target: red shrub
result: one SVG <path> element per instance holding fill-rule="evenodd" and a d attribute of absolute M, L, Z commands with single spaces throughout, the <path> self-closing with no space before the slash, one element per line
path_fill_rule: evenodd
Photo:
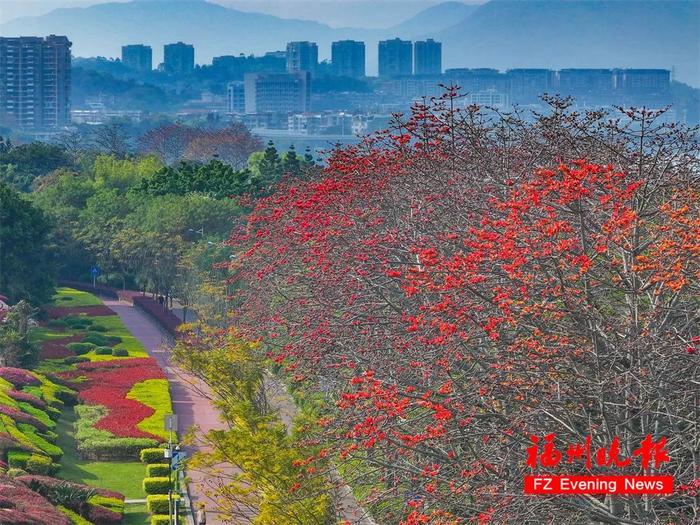
<path fill-rule="evenodd" d="M 63 525 L 71 525 L 70 519 L 55 508 L 42 496 L 23 485 L 0 476 L 0 520 L 3 525 L 33 525 L 40 524 Z"/>
<path fill-rule="evenodd" d="M 32 386 L 39 385 L 40 381 L 31 372 L 19 368 L 9 367 L 0 368 L 0 377 L 11 383 L 16 387 L 20 388 L 26 386 Z"/>
<path fill-rule="evenodd" d="M 0 453 L 4 453 L 6 451 L 10 449 L 17 448 L 22 448 L 22 446 L 11 436 L 7 433 L 3 432 L 0 432 Z"/>
<path fill-rule="evenodd" d="M 52 488 L 61 485 L 69 485 L 73 487 L 94 488 L 83 484 L 63 480 L 47 476 L 35 475 L 25 475 L 14 478 L 16 481 L 20 482 L 29 487 L 33 487 L 39 491 Z M 97 492 L 100 496 L 124 500 L 125 496 L 119 492 L 96 488 Z"/>
<path fill-rule="evenodd" d="M 75 354 L 66 348 L 67 343 L 80 341 L 84 336 L 82 335 L 74 335 L 67 337 L 44 342 L 41 346 L 40 357 L 42 359 L 59 359 L 73 355 Z"/>
<path fill-rule="evenodd" d="M 8 416 L 18 423 L 26 423 L 31 425 L 37 428 L 41 432 L 46 432 L 48 429 L 45 424 L 33 416 L 11 407 L 4 405 L 0 405 L 0 413 Z"/>
<path fill-rule="evenodd" d="M 97 305 L 93 306 L 67 307 L 52 307 L 45 309 L 51 319 L 56 319 L 66 317 L 70 315 L 86 314 L 89 316 L 106 316 L 115 315 L 115 312 L 106 306 L 102 305 Z"/>
<path fill-rule="evenodd" d="M 15 390 L 10 390 L 6 392 L 8 396 L 17 401 L 26 402 L 33 406 L 42 410 L 44 410 L 47 408 L 47 404 L 41 399 L 29 393 L 21 391 Z"/>
<path fill-rule="evenodd" d="M 133 299 L 133 305 L 143 310 L 156 320 L 171 336 L 178 337 L 178 325 L 182 324 L 181 320 L 169 310 L 166 309 L 153 299 L 145 296 L 135 296 Z"/>

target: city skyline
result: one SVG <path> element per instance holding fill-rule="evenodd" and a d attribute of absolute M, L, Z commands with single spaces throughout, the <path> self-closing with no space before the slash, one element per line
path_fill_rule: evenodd
<path fill-rule="evenodd" d="M 193 44 L 197 50 L 197 64 L 209 64 L 214 56 L 246 54 L 260 55 L 269 50 L 283 50 L 287 42 L 307 40 L 317 42 L 320 61 L 331 59 L 331 42 L 345 40 L 365 41 L 366 47 L 366 74 L 376 76 L 378 64 L 377 42 L 395 37 L 415 41 L 431 38 L 443 44 L 442 68 L 463 67 L 494 67 L 502 70 L 515 67 L 578 68 L 663 68 L 674 70 L 674 78 L 697 87 L 700 83 L 700 67 L 696 58 L 700 54 L 699 3 L 687 1 L 612 1 L 608 0 L 559 2 L 536 0 L 526 2 L 492 1 L 477 5 L 457 2 L 423 3 L 424 9 L 418 16 L 410 6 L 377 29 L 338 28 L 311 20 L 300 11 L 296 20 L 258 12 L 231 9 L 206 1 L 140 0 L 135 2 L 97 3 L 86 9 L 64 9 L 40 16 L 8 21 L 6 15 L 0 21 L 0 35 L 66 33 L 74 43 L 73 52 L 76 57 L 118 57 L 124 43 L 143 43 L 152 47 L 154 64 L 162 62 L 162 45 L 180 40 Z M 563 29 L 571 18 L 579 21 L 576 39 Z M 576 46 L 577 39 L 589 41 L 588 46 Z M 559 43 L 554 49 L 546 42 L 551 38 Z M 193 25 L 182 22 L 191 18 L 200 21 Z M 312 2 L 295 2 L 300 6 L 316 5 Z M 620 46 L 619 41 L 627 41 L 630 45 Z M 628 20 L 622 25 L 614 20 Z"/>

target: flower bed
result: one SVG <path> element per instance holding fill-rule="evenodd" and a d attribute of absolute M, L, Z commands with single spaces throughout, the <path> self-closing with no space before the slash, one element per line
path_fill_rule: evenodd
<path fill-rule="evenodd" d="M 6 393 L 9 397 L 19 402 L 25 402 L 41 410 L 46 410 L 48 406 L 45 401 L 34 395 L 30 393 L 16 390 L 8 390 Z"/>
<path fill-rule="evenodd" d="M 52 307 L 46 308 L 48 316 L 52 319 L 56 319 L 66 317 L 70 315 L 85 314 L 89 316 L 108 316 L 115 315 L 114 311 L 103 305 L 96 305 L 94 306 L 88 306 L 68 307 L 70 306 Z"/>
<path fill-rule="evenodd" d="M 47 499 L 22 484 L 0 476 L 0 510 L 1 522 L 5 525 L 30 525 L 37 524 L 72 525 L 70 519 L 53 506 Z"/>
<path fill-rule="evenodd" d="M 35 375 L 28 371 L 23 369 L 10 367 L 2 367 L 0 370 L 0 377 L 6 380 L 17 388 L 21 388 L 26 386 L 39 385 L 40 381 Z"/>
<path fill-rule="evenodd" d="M 67 337 L 46 341 L 41 344 L 41 349 L 39 355 L 40 359 L 60 359 L 74 355 L 72 351 L 67 348 L 67 345 L 81 340 L 84 336 L 75 334 Z"/>
<path fill-rule="evenodd" d="M 78 398 L 86 404 L 105 406 L 109 412 L 94 425 L 95 429 L 104 430 L 118 437 L 148 438 L 161 440 L 161 437 L 139 429 L 138 424 L 153 415 L 155 410 L 141 402 L 127 397 L 134 385 L 150 379 L 164 379 L 165 375 L 153 358 L 135 358 L 118 360 L 82 363 L 77 363 L 75 371 L 62 373 L 61 377 L 68 379 L 84 379 L 74 387 L 79 391 Z"/>
<path fill-rule="evenodd" d="M 93 523 L 105 524 L 121 522 L 124 508 L 124 495 L 114 491 L 90 487 L 80 483 L 71 482 L 46 476 L 34 475 L 18 476 L 15 481 L 22 483 L 35 492 L 42 495 L 49 501 L 54 501 L 53 496 L 58 491 L 72 490 L 77 494 L 89 491 L 94 491 L 93 495 L 86 500 L 75 499 L 64 503 L 68 509 L 79 514 Z"/>
<path fill-rule="evenodd" d="M 0 405 L 0 414 L 8 416 L 16 423 L 23 423 L 31 425 L 41 432 L 45 432 L 49 429 L 45 424 L 33 416 L 22 411 L 21 410 L 4 405 Z"/>

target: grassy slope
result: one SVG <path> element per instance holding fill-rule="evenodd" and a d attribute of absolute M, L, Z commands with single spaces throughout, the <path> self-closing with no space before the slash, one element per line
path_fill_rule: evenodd
<path fill-rule="evenodd" d="M 103 304 L 99 299 L 90 293 L 68 288 L 58 288 L 56 293 L 53 298 L 55 306 L 77 307 L 82 306 L 95 306 Z"/>

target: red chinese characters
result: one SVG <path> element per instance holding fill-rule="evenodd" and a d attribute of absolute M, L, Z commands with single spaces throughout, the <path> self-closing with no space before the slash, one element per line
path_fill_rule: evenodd
<path fill-rule="evenodd" d="M 618 468 L 623 469 L 632 465 L 633 457 L 622 458 L 621 454 L 619 437 L 614 437 L 608 447 L 601 447 L 592 454 L 591 445 L 591 436 L 587 436 L 585 443 L 575 443 L 568 446 L 565 453 L 558 450 L 554 442 L 556 435 L 552 433 L 544 436 L 543 443 L 540 451 L 541 439 L 537 436 L 529 436 L 533 444 L 527 448 L 526 459 L 527 466 L 534 469 L 538 467 L 553 468 L 558 466 L 566 456 L 566 464 L 572 464 L 578 461 L 584 461 L 587 469 L 591 469 L 594 462 L 597 467 Z M 653 469 L 658 469 L 660 465 L 670 461 L 670 457 L 666 448 L 667 437 L 662 437 L 655 441 L 652 435 L 647 435 L 636 449 L 632 450 L 632 456 L 639 457 L 642 469 L 648 471 L 653 461 Z"/>

